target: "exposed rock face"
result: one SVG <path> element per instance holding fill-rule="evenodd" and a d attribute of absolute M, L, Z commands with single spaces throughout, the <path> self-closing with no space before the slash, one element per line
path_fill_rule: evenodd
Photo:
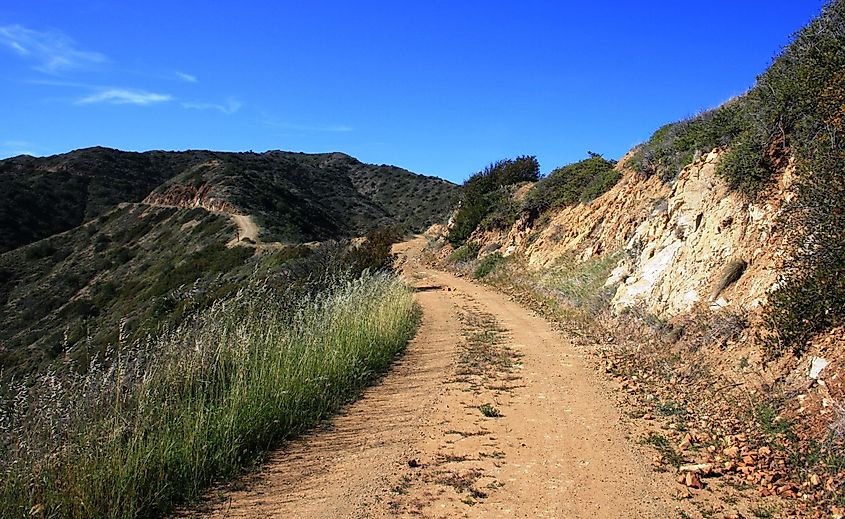
<path fill-rule="evenodd" d="M 751 309 L 761 306 L 776 281 L 785 238 L 776 226 L 781 204 L 791 196 L 792 165 L 787 167 L 770 193 L 762 202 L 752 203 L 730 188 L 715 174 L 720 152 L 715 150 L 683 169 L 675 183 L 667 184 L 656 177 L 644 178 L 625 168 L 626 156 L 619 163 L 624 176 L 615 187 L 593 202 L 566 208 L 556 213 L 542 230 L 534 230 L 524 221 L 519 221 L 506 233 L 485 233 L 473 237 L 483 244 L 498 243 L 504 256 L 518 252 L 525 255 L 530 266 L 537 268 L 548 266 L 562 256 L 574 256 L 583 260 L 621 250 L 627 253 L 608 278 L 608 285 L 619 285 L 611 304 L 618 312 L 636 305 L 660 317 L 672 317 L 697 307 Z"/>
<path fill-rule="evenodd" d="M 224 185 L 205 183 L 197 185 L 178 183 L 172 183 L 159 188 L 148 195 L 143 202 L 151 205 L 170 206 L 182 208 L 203 208 L 212 212 L 220 212 L 230 214 L 239 214 L 240 212 L 227 198 Z M 192 168 L 196 171 L 209 170 L 222 170 L 222 164 L 216 159 Z"/>
<path fill-rule="evenodd" d="M 782 180 L 777 192 L 761 204 L 751 203 L 732 191 L 716 176 L 717 152 L 713 152 L 684 169 L 658 214 L 654 214 L 639 225 L 624 247 L 631 257 L 623 261 L 619 269 L 627 269 L 629 275 L 622 280 L 612 303 L 618 309 L 640 304 L 653 314 L 670 316 L 689 311 L 700 302 L 716 308 L 732 306 L 749 309 L 759 306 L 776 280 L 779 254 L 783 247 L 782 236 L 776 228 L 780 204 L 788 189 L 788 179 Z"/>

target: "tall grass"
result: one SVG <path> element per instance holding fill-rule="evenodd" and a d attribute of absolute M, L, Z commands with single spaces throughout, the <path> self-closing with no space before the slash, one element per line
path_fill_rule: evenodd
<path fill-rule="evenodd" d="M 543 290 L 548 291 L 551 296 L 577 308 L 582 308 L 588 311 L 597 313 L 606 308 L 615 291 L 615 287 L 607 287 L 605 284 L 611 272 L 622 257 L 622 253 L 617 251 L 604 255 L 596 255 L 586 260 L 582 260 L 570 255 L 565 255 L 558 259 L 554 265 L 538 273 L 537 285 Z"/>
<path fill-rule="evenodd" d="M 364 274 L 358 279 L 337 281 L 315 295 L 296 297 L 265 285 L 250 287 L 158 339 L 117 349 L 107 364 L 94 359 L 85 374 L 74 375 L 70 370 L 48 372 L 31 385 L 20 384 L 0 409 L 0 517 L 146 517 L 162 515 L 176 505 L 196 497 L 211 484 L 254 462 L 263 452 L 321 420 L 353 398 L 371 380 L 385 370 L 413 333 L 417 315 L 410 290 L 391 274 Z"/>

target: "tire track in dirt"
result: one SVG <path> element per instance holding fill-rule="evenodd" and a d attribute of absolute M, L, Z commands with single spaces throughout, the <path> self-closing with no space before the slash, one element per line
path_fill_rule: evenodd
<path fill-rule="evenodd" d="M 419 333 L 385 378 L 323 428 L 292 442 L 273 456 L 258 474 L 212 496 L 199 516 L 224 517 L 676 517 L 680 506 L 669 498 L 672 488 L 671 476 L 654 474 L 637 447 L 628 442 L 610 391 L 587 364 L 583 355 L 542 319 L 488 288 L 421 266 L 419 255 L 426 242 L 420 239 L 398 245 L 406 277 L 416 288 L 423 315 Z"/>

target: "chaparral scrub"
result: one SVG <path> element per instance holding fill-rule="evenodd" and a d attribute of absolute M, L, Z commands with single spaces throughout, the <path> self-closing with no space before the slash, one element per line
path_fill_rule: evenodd
<path fill-rule="evenodd" d="M 365 274 L 356 279 L 339 279 L 308 296 L 263 285 L 250 287 L 161 337 L 143 344 L 118 347 L 107 364 L 94 359 L 84 375 L 69 370 L 47 372 L 31 384 L 21 384 L 8 390 L 0 411 L 0 517 L 144 517 L 161 515 L 179 503 L 198 496 L 207 486 L 255 461 L 262 452 L 329 415 L 387 368 L 415 330 L 416 311 L 410 290 L 391 273 Z"/>

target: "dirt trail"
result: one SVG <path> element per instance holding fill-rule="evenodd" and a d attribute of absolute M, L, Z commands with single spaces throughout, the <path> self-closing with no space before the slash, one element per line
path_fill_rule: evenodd
<path fill-rule="evenodd" d="M 582 354 L 547 323 L 499 293 L 445 273 L 423 268 L 418 259 L 425 241 L 419 239 L 398 246 L 407 278 L 415 285 L 423 314 L 420 332 L 388 375 L 327 427 L 294 442 L 275 455 L 250 482 L 241 482 L 241 490 L 219 493 L 203 514 L 215 517 L 309 517 L 322 518 L 414 516 L 433 517 L 677 517 L 678 502 L 671 500 L 671 477 L 654 473 L 635 445 L 627 438 L 609 390 L 586 362 Z M 487 413 L 501 417 L 485 416 L 479 407 L 488 404 Z"/>
<path fill-rule="evenodd" d="M 250 215 L 228 214 L 231 218 L 238 228 L 238 234 L 229 244 L 230 246 L 238 243 L 246 239 L 250 240 L 253 244 L 258 243 L 258 232 L 260 231 Z"/>

